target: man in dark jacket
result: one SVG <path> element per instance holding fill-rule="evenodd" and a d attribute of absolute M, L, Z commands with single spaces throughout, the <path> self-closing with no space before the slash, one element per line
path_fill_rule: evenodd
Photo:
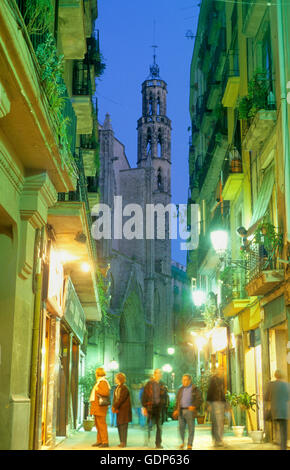
<path fill-rule="evenodd" d="M 161 369 L 155 369 L 152 379 L 148 381 L 144 388 L 144 391 L 142 397 L 143 412 L 146 417 L 147 415 L 148 431 L 148 438 L 150 441 L 150 435 L 151 427 L 156 423 L 156 448 L 162 449 L 163 448 L 161 444 L 162 440 L 162 428 L 164 412 L 164 409 L 168 407 L 169 400 L 167 386 L 161 381 L 162 375 Z"/>
<path fill-rule="evenodd" d="M 214 442 L 214 446 L 220 447 L 223 446 L 224 421 L 225 405 L 226 405 L 224 383 L 224 370 L 220 366 L 210 380 L 207 395 L 207 401 L 209 404 L 209 410 L 211 411 L 212 429 L 212 437 Z"/>
<path fill-rule="evenodd" d="M 289 411 L 290 391 L 289 384 L 283 380 L 283 376 L 281 370 L 276 370 L 274 376 L 275 374 L 276 381 L 273 381 L 268 384 L 265 396 L 265 401 L 270 404 L 271 416 L 272 420 L 278 424 L 280 429 L 280 450 L 287 450 L 287 427 L 289 416 Z"/>
<path fill-rule="evenodd" d="M 176 418 L 178 417 L 179 423 L 179 430 L 182 443 L 180 449 L 184 449 L 184 445 L 186 425 L 188 426 L 188 437 L 187 450 L 192 449 L 195 427 L 195 418 L 197 414 L 198 409 L 202 402 L 202 396 L 200 391 L 192 382 L 192 377 L 188 374 L 184 374 L 182 378 L 182 385 L 179 389 L 176 396 L 176 404 L 175 409 L 173 413 L 173 417 Z"/>

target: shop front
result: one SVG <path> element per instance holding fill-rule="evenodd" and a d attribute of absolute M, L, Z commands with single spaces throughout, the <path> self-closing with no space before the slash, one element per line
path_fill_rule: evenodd
<path fill-rule="evenodd" d="M 84 341 L 86 329 L 86 318 L 82 306 L 73 286 L 71 279 L 67 277 L 65 285 L 65 293 L 66 299 L 63 317 L 61 321 L 60 330 L 59 363 L 59 375 L 58 392 L 57 409 L 56 432 L 57 436 L 67 436 L 70 431 L 78 428 L 80 420 L 80 399 L 78 389 L 80 366 L 82 371 L 84 364 L 84 356 L 81 350 L 81 346 Z"/>
<path fill-rule="evenodd" d="M 250 431 L 252 425 L 254 430 L 258 429 L 263 430 L 264 428 L 263 381 L 262 352 L 261 333 L 260 325 L 262 318 L 260 305 L 257 300 L 252 306 L 247 308 L 240 316 L 241 326 L 243 334 L 244 358 L 244 379 L 245 391 L 250 395 L 254 395 L 257 401 L 257 405 L 253 411 L 252 409 L 247 417 L 248 424 L 248 428 Z"/>
<path fill-rule="evenodd" d="M 43 308 L 41 325 L 40 360 L 40 367 L 37 391 L 36 435 L 36 449 L 42 449 L 51 448 L 55 446 L 56 426 L 56 421 L 55 404 L 57 399 L 58 367 L 60 324 L 63 315 L 64 301 L 64 274 L 63 267 L 52 244 L 48 240 L 46 262 L 44 268 L 43 297 Z"/>

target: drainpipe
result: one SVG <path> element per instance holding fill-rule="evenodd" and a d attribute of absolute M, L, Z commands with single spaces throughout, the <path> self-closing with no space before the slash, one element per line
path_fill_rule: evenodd
<path fill-rule="evenodd" d="M 288 47 L 285 39 L 285 35 L 283 21 L 283 17 L 282 0 L 277 0 L 277 18 L 278 40 L 278 47 L 280 70 L 280 82 L 281 94 L 280 98 L 281 102 L 282 135 L 283 141 L 283 148 L 285 171 L 285 200 L 286 222 L 286 240 L 289 241 L 290 239 L 290 181 L 289 142 L 288 115 L 287 105 L 286 80 L 286 70 L 284 48 Z"/>
<path fill-rule="evenodd" d="M 35 250 L 36 263 L 35 282 L 35 292 L 34 315 L 33 327 L 32 344 L 31 370 L 30 391 L 30 416 L 29 439 L 29 449 L 33 451 L 34 445 L 34 441 L 36 418 L 36 413 L 37 388 L 39 365 L 40 330 L 41 309 L 42 293 L 42 258 L 44 238 L 44 226 L 42 229 L 38 229 L 36 233 Z"/>

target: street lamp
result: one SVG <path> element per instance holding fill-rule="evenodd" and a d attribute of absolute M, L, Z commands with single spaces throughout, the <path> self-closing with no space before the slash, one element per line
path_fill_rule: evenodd
<path fill-rule="evenodd" d="M 110 363 L 109 365 L 109 369 L 112 371 L 113 375 L 113 386 L 114 384 L 114 375 L 116 370 L 118 370 L 119 366 L 118 362 L 113 359 Z"/>
<path fill-rule="evenodd" d="M 228 245 L 228 232 L 224 230 L 216 230 L 212 232 L 211 232 L 210 236 L 212 244 L 214 249 L 218 255 L 223 256 L 225 253 L 227 249 Z"/>
<path fill-rule="evenodd" d="M 175 353 L 175 349 L 173 347 L 169 347 L 167 350 L 167 352 L 169 355 L 173 355 Z"/>
<path fill-rule="evenodd" d="M 204 304 L 205 304 L 206 299 L 206 295 L 204 291 L 200 290 L 193 290 L 192 294 L 193 300 L 194 303 L 196 307 L 200 307 Z"/>
<path fill-rule="evenodd" d="M 219 257 L 221 262 L 224 262 L 226 266 L 237 266 L 244 269 L 247 269 L 247 264 L 246 260 L 241 259 L 233 260 L 230 255 L 227 254 L 228 248 L 228 242 L 229 238 L 227 230 L 218 229 L 211 232 L 210 236 L 213 247 L 215 251 Z M 243 236 L 244 232 L 240 230 L 244 227 L 238 227 Z"/>

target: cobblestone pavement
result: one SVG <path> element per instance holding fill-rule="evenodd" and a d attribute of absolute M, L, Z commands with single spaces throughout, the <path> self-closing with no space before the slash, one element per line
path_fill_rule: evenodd
<path fill-rule="evenodd" d="M 251 438 L 247 436 L 240 438 L 236 438 L 231 431 L 225 427 L 224 444 L 224 448 L 217 448 L 213 447 L 211 437 L 210 426 L 206 425 L 196 425 L 195 432 L 195 437 L 193 446 L 193 450 L 217 450 L 221 449 L 232 450 L 278 450 L 279 447 L 270 443 L 254 444 Z M 92 432 L 86 432 L 81 429 L 59 444 L 55 449 L 58 450 L 99 450 L 91 445 L 96 441 L 96 433 L 94 429 Z M 147 450 L 156 448 L 154 438 L 146 447 L 146 435 L 143 429 L 137 426 L 130 426 L 128 432 L 128 447 L 122 450 Z M 163 438 L 162 445 L 165 450 L 178 450 L 180 443 L 178 432 L 177 422 L 168 422 L 163 425 Z M 119 443 L 118 433 L 116 428 L 108 427 L 109 435 L 109 440 L 110 450 L 119 450 L 121 449 L 117 447 Z"/>

